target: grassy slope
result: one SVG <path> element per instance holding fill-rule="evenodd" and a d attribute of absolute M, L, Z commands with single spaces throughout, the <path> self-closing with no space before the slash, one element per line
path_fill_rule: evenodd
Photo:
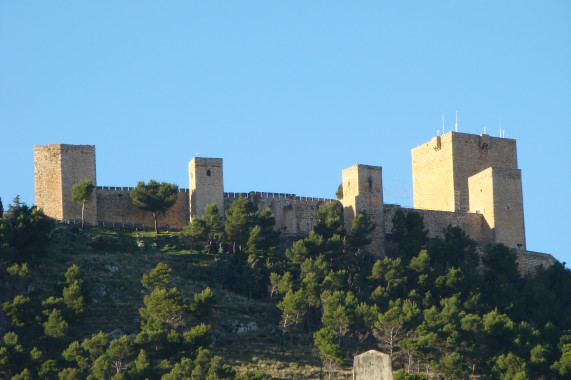
<path fill-rule="evenodd" d="M 212 350 L 239 371 L 259 368 L 279 379 L 300 379 L 319 378 L 320 360 L 317 351 L 307 337 L 295 336 L 280 344 L 280 333 L 275 331 L 280 316 L 278 308 L 269 302 L 249 299 L 222 289 L 213 281 L 210 274 L 216 257 L 187 251 L 176 246 L 176 240 L 169 239 L 169 234 L 160 235 L 163 242 L 154 245 L 154 234 L 145 232 L 122 232 L 97 228 L 81 231 L 60 227 L 55 235 L 47 257 L 42 260 L 34 279 L 35 290 L 33 299 L 44 299 L 57 293 L 57 283 L 70 265 L 76 264 L 83 270 L 90 297 L 85 313 L 71 332 L 78 339 L 82 339 L 100 330 L 107 332 L 119 328 L 127 334 L 138 333 L 139 320 L 138 310 L 142 305 L 143 294 L 140 283 L 143 273 L 148 272 L 160 262 L 167 263 L 173 270 L 173 283 L 187 298 L 209 286 L 215 291 L 217 302 L 212 320 L 206 321 L 213 326 L 216 343 Z M 220 323 L 229 319 L 247 323 L 254 320 L 261 329 L 238 335 L 225 330 Z M 341 368 L 337 368 L 334 378 L 350 378 L 351 363 L 347 363 Z M 143 250 L 137 246 L 137 240 L 146 242 Z"/>

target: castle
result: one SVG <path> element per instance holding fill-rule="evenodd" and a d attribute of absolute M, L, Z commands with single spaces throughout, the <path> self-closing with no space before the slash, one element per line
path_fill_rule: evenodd
<path fill-rule="evenodd" d="M 521 259 L 526 258 L 537 264 L 547 265 L 555 261 L 552 256 L 526 251 L 521 174 L 517 166 L 516 140 L 511 139 L 455 132 L 448 133 L 412 149 L 413 187 L 413 210 L 422 216 L 430 236 L 439 236 L 448 225 L 461 227 L 474 240 L 485 243 L 502 243 L 517 250 Z M 365 211 L 376 225 L 370 251 L 380 255 L 384 254 L 385 240 L 391 233 L 393 215 L 401 206 L 383 203 L 382 167 L 357 164 L 342 171 L 343 198 L 339 200 L 297 196 L 292 194 L 258 192 L 232 193 L 224 191 L 222 158 L 195 157 L 189 163 L 189 189 L 180 189 L 175 205 L 159 220 L 162 225 L 168 224 L 170 229 L 182 229 L 193 218 L 202 215 L 206 206 L 215 202 L 221 211 L 226 210 L 235 199 L 244 196 L 257 205 L 260 210 L 270 208 L 275 215 L 277 228 L 285 234 L 307 234 L 317 222 L 317 211 L 320 205 L 339 201 L 343 208 L 346 228 L 350 228 L 354 216 L 360 211 Z M 81 206 L 71 202 L 71 189 L 74 183 L 87 179 L 96 185 L 95 147 L 90 145 L 51 144 L 34 146 L 35 188 L 35 204 L 48 215 L 59 220 L 81 219 Z M 153 225 L 152 215 L 133 206 L 129 194 L 131 187 L 97 187 L 85 207 L 85 218 L 89 223 L 107 225 Z M 401 208 L 405 213 L 412 209 Z"/>

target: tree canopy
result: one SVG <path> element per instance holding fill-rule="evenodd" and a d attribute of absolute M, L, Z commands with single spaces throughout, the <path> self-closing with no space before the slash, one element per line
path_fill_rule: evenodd
<path fill-rule="evenodd" d="M 85 204 L 89 199 L 89 198 L 93 192 L 94 188 L 93 184 L 90 180 L 86 179 L 74 184 L 72 187 L 72 202 L 82 204 L 82 223 L 81 227 L 84 228 L 85 221 L 84 216 Z"/>
<path fill-rule="evenodd" d="M 130 194 L 133 204 L 142 210 L 152 212 L 154 220 L 155 233 L 159 234 L 158 223 L 158 216 L 163 214 L 176 203 L 178 192 L 178 186 L 174 184 L 163 182 L 160 183 L 154 180 L 150 180 L 146 185 L 144 181 L 138 182 L 137 187 L 131 190 Z"/>

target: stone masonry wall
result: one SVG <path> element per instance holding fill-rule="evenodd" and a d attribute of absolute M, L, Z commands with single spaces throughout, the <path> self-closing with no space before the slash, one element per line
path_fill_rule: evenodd
<path fill-rule="evenodd" d="M 385 204 L 384 210 L 385 220 L 385 233 L 390 235 L 393 227 L 392 219 L 398 209 L 402 209 L 406 213 L 412 211 L 416 212 L 423 217 L 425 227 L 428 228 L 428 237 L 443 237 L 443 232 L 448 225 L 460 227 L 474 240 L 489 243 L 493 242 L 492 235 L 490 230 L 481 214 L 461 212 L 452 212 L 428 210 L 404 208 L 393 204 Z"/>
<path fill-rule="evenodd" d="M 411 150 L 412 159 L 413 203 L 415 209 L 427 209 L 447 211 L 455 211 L 454 194 L 454 182 L 452 160 L 452 134 L 449 133 L 443 136 L 436 136 L 430 141 Z"/>
<path fill-rule="evenodd" d="M 48 144 L 34 146 L 35 204 L 49 216 L 58 219 L 81 219 L 81 205 L 72 202 L 72 188 L 74 184 L 86 179 L 96 185 L 95 153 L 95 147 L 91 145 Z M 89 222 L 95 222 L 97 205 L 94 193 L 85 204 L 85 220 Z"/>
<path fill-rule="evenodd" d="M 141 210 L 133 204 L 129 194 L 133 187 L 97 187 L 96 191 L 98 208 L 97 217 L 98 221 L 116 223 L 139 224 L 149 227 L 154 227 L 154 220 L 151 212 Z M 174 206 L 166 212 L 165 216 L 159 216 L 158 221 L 160 226 L 164 226 L 168 223 L 170 230 L 179 230 L 188 224 L 190 216 L 189 207 L 189 193 L 188 189 L 179 189 L 177 200 Z"/>
<path fill-rule="evenodd" d="M 517 259 L 518 265 L 519 270 L 522 275 L 533 275 L 536 269 L 540 266 L 547 268 L 552 265 L 556 263 L 557 261 L 552 255 L 548 254 L 529 251 L 516 251 L 517 255 Z"/>
<path fill-rule="evenodd" d="M 96 175 L 95 146 L 87 145 L 72 145 L 60 144 L 61 151 L 62 189 L 63 198 L 62 202 L 64 219 L 81 219 L 81 204 L 72 202 L 72 189 L 73 185 L 86 179 L 90 180 L 93 185 L 96 186 Z M 97 199 L 94 191 L 85 205 L 84 214 L 85 220 L 89 222 L 95 222 L 97 217 Z"/>
<path fill-rule="evenodd" d="M 59 219 L 63 219 L 61 166 L 61 150 L 60 146 L 56 144 L 50 145 L 40 145 L 34 146 L 34 172 L 35 204 L 38 208 L 43 210 L 45 214 L 53 218 Z"/>
<path fill-rule="evenodd" d="M 521 182 L 521 171 L 517 169 L 512 169 L 491 167 L 469 178 L 470 198 L 470 211 L 482 214 L 491 229 L 494 243 L 502 243 L 513 248 L 526 250 Z"/>
<path fill-rule="evenodd" d="M 517 169 L 517 162 L 516 141 L 511 139 L 491 137 L 487 135 L 476 135 L 463 133 L 451 132 L 452 138 L 453 165 L 456 211 L 469 211 L 469 205 L 468 178 L 490 167 Z M 507 196 L 514 198 L 515 194 L 509 194 Z"/>
<path fill-rule="evenodd" d="M 223 179 L 223 160 L 219 158 L 194 157 L 189 163 L 189 189 L 191 196 L 190 213 L 191 217 L 199 217 L 205 214 L 205 208 L 213 203 L 216 203 L 220 213 L 223 213 L 224 202 Z"/>
<path fill-rule="evenodd" d="M 367 248 L 372 253 L 376 255 L 383 256 L 385 252 L 384 219 L 383 207 L 382 170 L 381 166 L 374 166 L 357 164 L 343 170 L 342 175 L 343 197 L 342 203 L 343 205 L 345 229 L 349 231 L 353 223 L 354 217 L 360 212 L 366 212 L 375 227 L 371 234 L 372 241 Z"/>
<path fill-rule="evenodd" d="M 317 213 L 319 206 L 333 202 L 337 202 L 337 200 L 321 198 L 301 197 L 291 194 L 256 192 L 251 192 L 247 193 L 224 193 L 225 210 L 228 209 L 233 201 L 241 197 L 248 199 L 258 206 L 259 212 L 269 207 L 272 211 L 276 220 L 276 228 L 285 233 L 309 233 L 313 228 L 317 222 Z"/>

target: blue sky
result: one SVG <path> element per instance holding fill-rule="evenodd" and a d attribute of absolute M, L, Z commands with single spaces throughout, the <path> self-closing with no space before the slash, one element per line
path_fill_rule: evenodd
<path fill-rule="evenodd" d="M 289 1 L 285 2 L 157 1 L 42 2 L 4 1 L 0 3 L 0 196 L 6 206 L 17 193 L 26 203 L 33 204 L 33 145 L 53 143 L 96 145 L 98 185 L 133 186 L 140 180 L 157 179 L 188 187 L 187 163 L 193 156 L 224 157 L 225 191 L 264 191 L 333 198 L 341 177 L 341 170 L 356 163 L 382 166 L 386 202 L 412 206 L 409 194 L 412 190 L 410 150 L 433 137 L 442 127 L 443 114 L 447 131 L 453 128 L 456 110 L 460 132 L 498 134 L 501 126 L 508 137 L 517 139 L 519 166 L 522 170 L 525 220 L 528 249 L 552 254 L 561 261 L 571 262 L 569 245 L 571 177 L 571 1 L 390 2 Z"/>

